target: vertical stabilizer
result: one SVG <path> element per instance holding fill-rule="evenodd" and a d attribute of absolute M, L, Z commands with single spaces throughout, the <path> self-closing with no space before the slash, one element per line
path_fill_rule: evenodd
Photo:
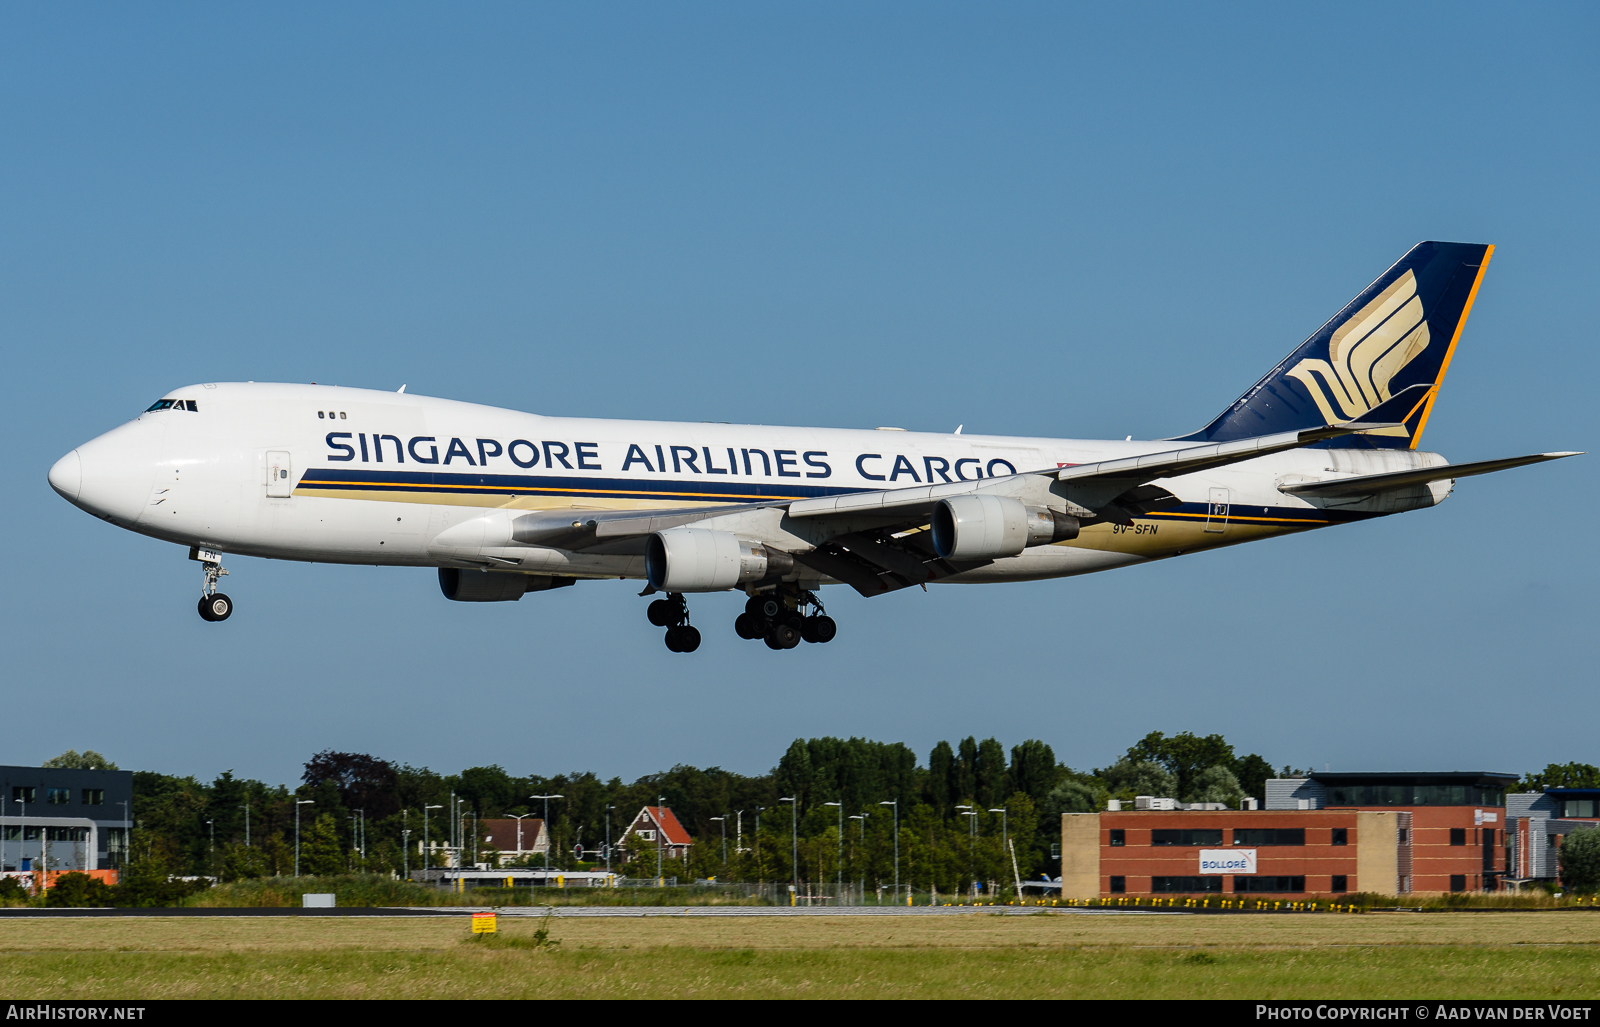
<path fill-rule="evenodd" d="M 1493 251 L 1492 245 L 1428 241 L 1418 244 L 1205 428 L 1180 440 L 1222 442 L 1355 420 L 1409 388 L 1422 384 L 1430 386 L 1404 414 L 1402 426 L 1367 434 L 1346 436 L 1320 444 L 1329 447 L 1416 448 Z"/>

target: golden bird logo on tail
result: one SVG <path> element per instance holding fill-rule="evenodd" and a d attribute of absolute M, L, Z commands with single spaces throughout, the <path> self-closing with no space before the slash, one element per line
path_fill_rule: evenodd
<path fill-rule="evenodd" d="M 1286 374 L 1303 383 L 1328 424 L 1354 420 L 1391 397 L 1390 382 L 1400 371 L 1426 349 L 1431 338 L 1413 272 L 1409 270 L 1332 333 L 1328 347 L 1329 360 L 1305 358 Z M 1408 436 L 1404 426 L 1369 433 Z"/>

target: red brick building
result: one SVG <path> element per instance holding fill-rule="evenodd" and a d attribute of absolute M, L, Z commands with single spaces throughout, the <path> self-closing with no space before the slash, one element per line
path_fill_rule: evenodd
<path fill-rule="evenodd" d="M 1333 896 L 1360 891 L 1393 894 L 1495 890 L 1504 871 L 1504 790 L 1516 777 L 1476 773 L 1419 775 L 1324 775 L 1268 782 L 1268 810 L 1145 810 L 1063 815 L 1062 897 L 1175 894 Z"/>

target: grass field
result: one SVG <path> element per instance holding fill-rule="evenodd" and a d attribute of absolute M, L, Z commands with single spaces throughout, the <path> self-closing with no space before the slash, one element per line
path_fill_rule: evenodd
<path fill-rule="evenodd" d="M 0 993 L 10 998 L 710 998 L 1590 998 L 1600 995 L 1600 916 L 1586 913 L 1290 915 L 1264 917 L 1032 915 L 976 914 L 944 917 L 650 918 L 548 920 L 553 946 L 534 947 L 539 918 L 501 918 L 501 932 L 492 939 L 471 939 L 466 919 L 216 918 L 0 920 Z"/>

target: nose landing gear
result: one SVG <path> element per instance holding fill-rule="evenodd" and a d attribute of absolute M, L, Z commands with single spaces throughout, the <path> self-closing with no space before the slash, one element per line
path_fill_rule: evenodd
<path fill-rule="evenodd" d="M 757 594 L 747 601 L 745 611 L 735 621 L 735 631 L 742 638 L 751 640 L 762 639 L 769 648 L 776 650 L 793 649 L 802 641 L 821 644 L 830 641 L 837 635 L 837 623 L 827 615 L 816 594 L 789 586 L 791 590 Z M 808 606 L 814 610 L 809 616 L 802 612 Z"/>
<path fill-rule="evenodd" d="M 198 605 L 199 614 L 205 621 L 218 622 L 228 619 L 233 611 L 231 598 L 217 590 L 218 579 L 230 573 L 221 566 L 221 554 L 210 550 L 195 548 L 190 550 L 190 559 L 203 563 L 204 583 Z"/>
<path fill-rule="evenodd" d="M 688 624 L 688 611 L 686 601 L 681 593 L 669 593 L 667 598 L 653 601 L 647 608 L 647 617 L 653 625 L 666 628 L 665 643 L 671 652 L 691 653 L 698 649 L 701 641 L 701 632 Z"/>

